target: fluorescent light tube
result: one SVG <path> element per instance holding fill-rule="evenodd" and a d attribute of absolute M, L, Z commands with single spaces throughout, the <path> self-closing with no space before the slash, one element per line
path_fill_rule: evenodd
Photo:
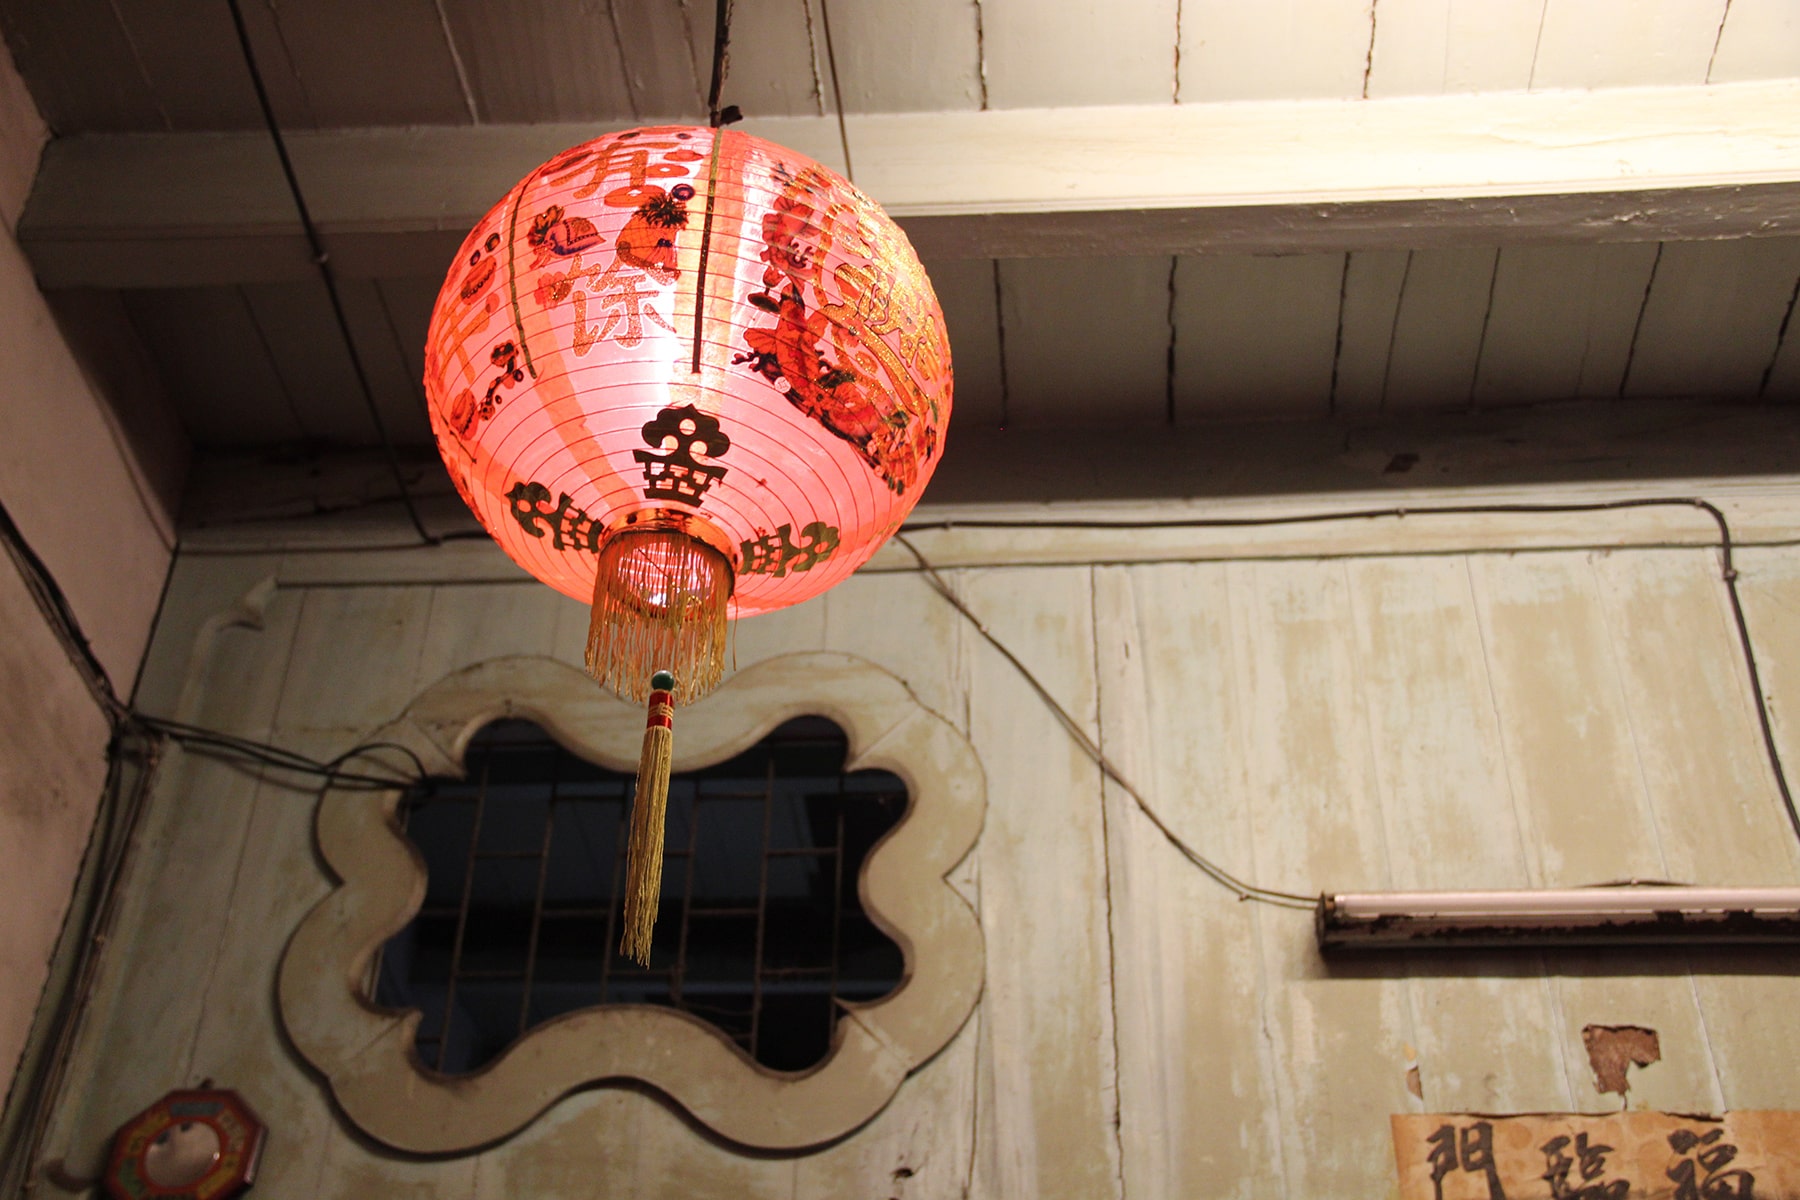
<path fill-rule="evenodd" d="M 1325 949 L 1634 943 L 1699 943 L 1800 942 L 1800 887 L 1717 888 L 1664 885 L 1633 885 L 1573 889 L 1325 894 L 1315 910 L 1318 943 Z"/>

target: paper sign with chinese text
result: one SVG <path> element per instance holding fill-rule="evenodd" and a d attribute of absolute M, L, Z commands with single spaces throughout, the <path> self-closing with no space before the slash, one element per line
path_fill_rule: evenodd
<path fill-rule="evenodd" d="M 1766 1200 L 1800 1199 L 1800 1112 L 1746 1111 L 1711 1117 L 1644 1112 L 1591 1116 L 1569 1114 L 1491 1115 L 1394 1115 L 1392 1119 L 1401 1200 Z"/>

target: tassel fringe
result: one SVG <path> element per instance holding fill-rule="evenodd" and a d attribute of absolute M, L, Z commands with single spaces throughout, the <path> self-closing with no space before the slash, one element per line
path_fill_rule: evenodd
<path fill-rule="evenodd" d="M 646 723 L 631 814 L 624 915 L 620 952 L 643 966 L 649 966 L 654 927 L 660 900 L 667 800 L 673 744 L 671 691 L 675 681 L 667 672 L 658 671 L 652 680 Z"/>
<path fill-rule="evenodd" d="M 718 685 L 724 670 L 728 631 L 727 611 L 733 583 L 732 570 L 723 553 L 678 530 L 628 530 L 611 537 L 600 550 L 586 654 L 587 671 L 603 685 L 627 700 L 643 702 L 648 696 L 652 671 L 672 671 L 678 681 L 672 698 L 683 706 L 695 702 Z"/>

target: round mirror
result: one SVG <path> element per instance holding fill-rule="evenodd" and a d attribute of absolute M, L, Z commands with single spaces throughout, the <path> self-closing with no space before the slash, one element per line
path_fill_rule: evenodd
<path fill-rule="evenodd" d="M 145 1151 L 143 1159 L 144 1171 L 150 1182 L 160 1188 L 179 1188 L 194 1184 L 204 1178 L 217 1162 L 221 1152 L 221 1139 L 213 1125 L 198 1121 L 188 1121 L 164 1130 Z"/>

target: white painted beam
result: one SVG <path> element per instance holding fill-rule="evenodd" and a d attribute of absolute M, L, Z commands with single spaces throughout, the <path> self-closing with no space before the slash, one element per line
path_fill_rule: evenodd
<path fill-rule="evenodd" d="M 927 257 L 1356 249 L 1520 242 L 1682 240 L 1800 232 L 1800 79 L 1730 85 L 1344 100 L 851 116 L 847 127 L 858 183 L 900 219 Z M 296 220 L 267 139 L 254 134 L 138 134 L 67 138 L 50 144 L 19 233 L 46 285 L 142 286 L 296 278 L 308 271 Z M 345 275 L 437 273 L 464 231 L 521 175 L 560 149 L 601 132 L 593 126 L 533 125 L 330 131 L 292 135 L 291 150 L 310 205 Z M 842 166 L 834 118 L 779 118 L 747 123 L 744 128 Z"/>

